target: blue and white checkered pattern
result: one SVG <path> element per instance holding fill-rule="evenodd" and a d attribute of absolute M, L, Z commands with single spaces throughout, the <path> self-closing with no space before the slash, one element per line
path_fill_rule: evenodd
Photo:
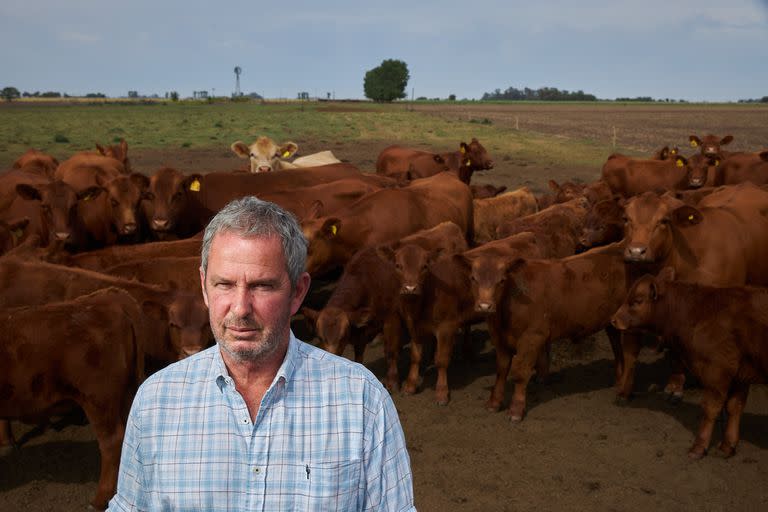
<path fill-rule="evenodd" d="M 124 439 L 117 491 L 108 508 L 114 511 L 153 510 L 196 510 L 209 511 L 366 510 L 399 511 L 414 510 L 410 463 L 400 422 L 391 398 L 376 378 L 363 366 L 335 356 L 297 340 L 292 332 L 287 355 L 260 405 L 255 423 L 251 422 L 246 403 L 235 388 L 216 346 L 172 365 L 150 377 L 139 390 L 132 407 Z"/>

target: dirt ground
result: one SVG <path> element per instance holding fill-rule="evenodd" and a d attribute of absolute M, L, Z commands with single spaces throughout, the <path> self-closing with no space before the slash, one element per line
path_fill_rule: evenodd
<path fill-rule="evenodd" d="M 393 396 L 407 437 L 412 464 L 417 509 L 424 511 L 494 511 L 589 510 L 612 511 L 659 510 L 669 511 L 768 510 L 768 388 L 753 386 L 742 422 L 741 443 L 734 458 L 725 460 L 713 454 L 694 463 L 685 457 L 700 418 L 700 390 L 690 386 L 682 404 L 670 405 L 658 390 L 668 375 L 666 359 L 650 350 L 643 352 L 635 385 L 637 396 L 624 408 L 614 404 L 612 356 L 604 333 L 575 343 L 563 341 L 553 347 L 551 376 L 545 383 L 532 382 L 528 389 L 529 411 L 522 424 L 509 424 L 504 413 L 488 413 L 483 406 L 494 380 L 494 352 L 482 327 L 473 330 L 474 358 L 465 358 L 457 349 L 449 374 L 452 392 L 450 405 L 441 408 L 434 403 L 435 369 L 427 366 L 422 390 L 414 396 Z M 0 510 L 83 510 L 95 489 L 98 472 L 98 448 L 88 426 L 69 423 L 41 432 L 24 425 L 14 424 L 15 433 L 24 441 L 21 449 L 0 458 Z M 517 165 L 513 156 L 493 155 L 498 166 L 485 175 L 477 175 L 477 183 L 505 184 L 511 188 L 526 184 L 543 191 L 548 179 L 590 181 L 598 176 L 599 169 L 559 169 Z M 189 172 L 241 168 L 245 165 L 228 151 L 147 151 L 130 154 L 135 168 L 148 173 L 166 163 Z M 392 141 L 332 147 L 337 156 L 372 171 L 377 153 Z M 375 340 L 366 354 L 365 363 L 378 376 L 384 375 L 383 346 Z M 305 152 L 326 149 L 298 139 Z M 401 356 L 401 376 L 406 373 L 407 351 Z M 296 333 L 302 336 L 302 321 L 295 322 Z M 646 144 L 655 148 L 656 138 Z M 723 432 L 719 424 L 715 439 Z"/>

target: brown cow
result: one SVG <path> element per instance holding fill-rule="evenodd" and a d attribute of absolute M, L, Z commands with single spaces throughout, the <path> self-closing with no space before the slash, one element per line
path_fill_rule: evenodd
<path fill-rule="evenodd" d="M 523 187 L 514 191 L 505 193 L 489 199 L 473 199 L 474 217 L 474 235 L 476 243 L 483 243 L 495 239 L 496 230 L 502 223 L 538 212 L 538 205 L 535 196 L 528 187 Z"/>
<path fill-rule="evenodd" d="M 497 186 L 490 184 L 485 184 L 481 185 L 469 185 L 472 192 L 473 199 L 485 199 L 497 196 L 507 190 L 507 186 Z"/>
<path fill-rule="evenodd" d="M 354 357 L 356 362 L 362 363 L 366 346 L 380 333 L 383 333 L 386 360 L 388 368 L 385 382 L 389 390 L 398 390 L 397 357 L 399 352 L 400 320 L 397 309 L 397 297 L 398 293 L 394 267 L 390 262 L 379 255 L 375 247 L 366 247 L 357 252 L 347 264 L 339 281 L 323 309 L 319 311 L 306 307 L 302 308 L 302 314 L 309 320 L 322 344 L 322 348 L 336 355 L 342 355 L 347 344 L 351 343 L 354 348 Z"/>
<path fill-rule="evenodd" d="M 131 173 L 132 170 L 128 156 L 128 147 L 127 142 L 123 139 L 121 139 L 118 145 L 109 145 L 103 146 L 97 143 L 95 145 L 99 154 L 103 155 L 103 156 L 112 158 L 122 163 L 126 173 Z"/>
<path fill-rule="evenodd" d="M 680 155 L 668 160 L 642 159 L 637 159 L 615 154 L 610 156 L 603 166 L 602 170 L 601 179 L 608 184 L 613 194 L 618 194 L 624 197 L 635 196 L 647 191 L 652 191 L 661 189 L 668 190 L 684 189 L 689 187 L 688 177 L 690 170 L 687 159 Z"/>
<path fill-rule="evenodd" d="M 736 184 L 749 181 L 757 185 L 768 184 L 768 151 L 753 153 L 732 153 L 728 156 L 721 159 L 716 159 L 720 164 L 716 170 L 716 177 L 714 181 L 715 186 Z"/>
<path fill-rule="evenodd" d="M 38 150 L 34 149 L 29 149 L 12 164 L 12 168 L 21 170 L 25 172 L 36 174 L 47 178 L 52 179 L 55 171 L 59 164 L 58 160 L 54 157 Z"/>
<path fill-rule="evenodd" d="M 241 141 L 234 142 L 231 146 L 232 151 L 241 158 L 248 158 L 250 163 L 250 173 L 256 173 L 269 172 L 282 169 L 281 163 L 281 159 L 291 158 L 298 150 L 297 144 L 293 142 L 287 142 L 281 145 L 276 144 L 271 138 L 264 136 L 259 136 L 254 143 L 249 146 Z"/>
<path fill-rule="evenodd" d="M 63 180 L 79 191 L 99 184 L 96 180 L 97 175 L 103 179 L 110 179 L 117 176 L 129 174 L 122 163 L 114 158 L 88 152 L 80 152 L 72 156 L 59 165 L 54 174 L 55 178 Z"/>
<path fill-rule="evenodd" d="M 574 253 L 579 245 L 583 227 L 589 208 L 589 202 L 583 197 L 562 203 L 556 204 L 534 214 L 504 223 L 497 228 L 496 238 L 500 239 L 508 237 L 521 232 L 530 231 L 536 235 L 538 243 L 544 247 L 547 254 L 551 254 L 551 257 L 563 257 Z"/>
<path fill-rule="evenodd" d="M 668 194 L 660 197 L 650 192 L 629 200 L 624 207 L 627 221 L 625 226 L 624 255 L 626 262 L 655 265 L 659 268 L 671 266 L 680 280 L 714 286 L 735 286 L 747 284 L 768 285 L 768 260 L 764 257 L 768 249 L 768 192 L 749 183 L 723 187 L 701 199 L 696 207 L 684 203 Z M 625 370 L 619 386 L 619 396 L 625 398 L 630 395 L 634 376 L 634 367 L 640 346 L 623 342 L 623 362 Z M 684 377 L 679 371 L 671 379 L 666 388 L 667 392 L 677 397 L 682 396 Z"/>
<path fill-rule="evenodd" d="M 701 138 L 695 135 L 689 135 L 689 141 L 692 148 L 700 148 L 700 155 L 707 157 L 713 157 L 718 155 L 723 156 L 727 155 L 721 150 L 721 146 L 731 143 L 733 139 L 733 135 L 728 135 L 722 138 L 713 134 L 709 134 Z"/>
<path fill-rule="evenodd" d="M 101 459 L 99 480 L 95 496 L 90 503 L 94 508 L 104 509 L 115 491 L 124 429 L 133 396 L 144 375 L 142 346 L 148 342 L 141 311 L 135 300 L 123 290 L 109 288 L 74 300 L 38 306 L 5 309 L 0 322 L 0 418 L 39 421 L 54 412 L 61 402 L 72 401 L 82 408 L 90 423 L 99 445 Z"/>
<path fill-rule="evenodd" d="M 582 233 L 579 239 L 580 249 L 587 249 L 598 246 L 605 245 L 621 240 L 624 235 L 624 208 L 620 203 L 612 199 L 606 199 L 593 204 L 589 210 L 584 221 Z"/>
<path fill-rule="evenodd" d="M 517 259 L 506 265 L 506 289 L 497 308 L 499 323 L 497 328 L 500 338 L 496 345 L 497 377 L 486 408 L 497 411 L 503 402 L 505 385 L 509 372 L 514 383 L 514 393 L 508 412 L 511 421 L 521 421 L 526 411 L 526 389 L 535 367 L 546 368 L 542 360 L 549 344 L 563 338 L 577 340 L 610 326 L 611 317 L 621 304 L 631 283 L 628 266 L 623 260 L 623 250 L 619 243 L 561 259 L 541 260 Z M 611 328 L 607 330 L 617 361 L 617 377 L 621 370 L 618 348 L 618 333 Z"/>
<path fill-rule="evenodd" d="M 125 279 L 165 286 L 170 286 L 172 282 L 181 289 L 192 294 L 198 293 L 200 288 L 199 270 L 200 264 L 200 254 L 191 256 L 171 257 L 161 257 L 122 263 L 105 269 L 104 273 Z"/>
<path fill-rule="evenodd" d="M 398 175 L 409 171 L 413 178 L 422 178 L 434 175 L 447 169 L 457 174 L 463 182 L 469 184 L 473 172 L 492 169 L 494 164 L 486 150 L 475 137 L 469 144 L 461 142 L 458 151 L 438 154 L 397 146 L 390 146 L 381 151 L 377 159 L 376 168 L 377 173 L 387 175 L 393 174 Z"/>
<path fill-rule="evenodd" d="M 307 187 L 344 179 L 356 179 L 383 186 L 391 185 L 391 181 L 378 176 L 364 174 L 351 164 L 342 163 L 275 173 L 212 172 L 205 175 L 193 174 L 188 176 L 171 168 L 162 168 L 152 176 L 146 196 L 147 201 L 143 201 L 142 210 L 154 234 L 159 238 L 172 237 L 186 238 L 202 230 L 213 215 L 232 200 L 249 195 L 261 196 L 265 194 L 287 192 L 303 187 Z"/>
<path fill-rule="evenodd" d="M 719 288 L 673 281 L 674 271 L 668 266 L 656 277 L 647 274 L 633 285 L 624 303 L 613 318 L 613 325 L 620 329 L 635 328 L 651 328 L 661 334 L 664 339 L 678 348 L 687 366 L 700 380 L 704 389 L 702 400 L 703 417 L 695 440 L 687 455 L 697 460 L 707 453 L 717 416 L 725 406 L 728 416 L 724 434 L 719 450 L 727 457 L 734 455 L 739 438 L 740 419 L 751 383 L 768 383 L 768 346 L 765 342 L 768 337 L 768 290 L 764 288 L 738 287 L 734 288 Z"/>
<path fill-rule="evenodd" d="M 191 238 L 175 241 L 160 241 L 135 245 L 117 246 L 112 246 L 101 249 L 75 254 L 62 259 L 61 263 L 69 265 L 98 271 L 124 263 L 133 262 L 138 262 L 167 257 L 187 257 L 200 256 L 202 235 Z"/>
<path fill-rule="evenodd" d="M 654 152 L 651 158 L 658 160 L 663 160 L 674 159 L 679 153 L 678 147 L 674 147 L 670 148 L 669 146 L 665 146 Z"/>
<path fill-rule="evenodd" d="M 314 275 L 324 273 L 344 264 L 362 247 L 393 242 L 417 231 L 435 226 L 444 221 L 453 221 L 471 238 L 473 222 L 472 217 L 472 197 L 468 186 L 449 173 L 442 173 L 432 177 L 416 180 L 406 187 L 395 189 L 384 189 L 373 193 L 330 216 L 305 221 L 302 226 L 305 235 L 310 242 L 307 263 L 307 271 Z"/>

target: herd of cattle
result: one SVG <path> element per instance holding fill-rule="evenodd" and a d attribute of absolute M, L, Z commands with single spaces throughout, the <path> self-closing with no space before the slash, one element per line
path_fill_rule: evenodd
<path fill-rule="evenodd" d="M 686 368 L 702 382 L 704 417 L 689 456 L 697 458 L 707 453 L 716 417 L 724 407 L 729 417 L 720 450 L 733 455 L 739 436 L 739 421 L 750 383 L 766 383 L 768 368 L 768 291 L 768 225 L 768 153 L 730 153 L 722 149 L 733 137 L 690 137 L 691 146 L 702 148 L 689 158 L 666 146 L 647 160 L 612 154 L 603 165 L 601 180 L 587 184 L 550 182 L 551 193 L 536 195 L 526 187 L 514 191 L 470 184 L 473 173 L 493 169 L 493 161 L 477 139 L 441 155 L 391 145 L 379 154 L 375 173 L 366 173 L 326 152 L 288 162 L 299 147 L 261 137 L 250 146 L 236 141 L 231 150 L 250 161 L 250 170 L 190 174 L 165 166 L 149 176 L 131 171 L 126 142 L 75 154 L 62 163 L 38 150 L 27 150 L 0 179 L 0 427 L 0 450 L 15 444 L 8 420 L 41 421 L 80 405 L 92 426 L 101 452 L 101 474 L 92 506 L 103 508 L 114 491 L 124 426 L 136 386 L 151 372 L 213 343 L 198 278 L 201 229 L 231 199 L 251 194 L 280 204 L 297 216 L 310 243 L 306 269 L 316 278 L 340 277 L 323 309 L 301 309 L 325 349 L 339 355 L 351 343 L 356 360 L 362 362 L 366 345 L 381 334 L 387 363 L 386 387 L 399 391 L 398 358 L 405 343 L 410 342 L 410 367 L 401 387 L 406 395 L 418 391 L 425 345 L 435 340 L 436 402 L 447 405 L 450 395 L 448 368 L 456 337 L 474 324 L 485 323 L 496 352 L 496 381 L 485 407 L 500 410 L 508 377 L 515 383 L 508 410 L 510 420 L 522 421 L 526 408 L 526 387 L 532 375 L 547 375 L 550 343 L 563 338 L 577 339 L 606 329 L 615 358 L 616 389 L 621 400 L 630 398 L 636 361 L 641 346 L 650 342 L 668 348 L 676 364 L 665 391 L 682 397 Z"/>

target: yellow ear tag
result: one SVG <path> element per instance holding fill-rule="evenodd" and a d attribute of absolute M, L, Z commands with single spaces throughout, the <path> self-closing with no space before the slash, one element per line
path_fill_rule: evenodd
<path fill-rule="evenodd" d="M 92 195 L 90 193 L 82 198 L 82 201 L 90 201 L 92 199 Z"/>
<path fill-rule="evenodd" d="M 689 215 L 688 219 L 689 221 L 693 221 L 694 219 L 694 215 L 690 214 L 692 215 Z"/>
<path fill-rule="evenodd" d="M 695 147 L 694 148 L 698 146 L 698 144 L 695 140 L 691 140 L 690 143 L 691 147 Z"/>
<path fill-rule="evenodd" d="M 715 161 L 715 166 L 719 166 L 720 165 L 720 161 L 721 160 L 717 159 Z"/>
<path fill-rule="evenodd" d="M 677 154 L 677 150 L 676 149 L 672 149 L 671 151 L 670 149 L 670 152 L 672 155 L 676 155 Z"/>
<path fill-rule="evenodd" d="M 20 229 L 15 229 L 11 231 L 12 236 L 16 239 L 18 239 L 22 237 L 23 233 L 24 232 Z"/>
<path fill-rule="evenodd" d="M 336 236 L 338 231 L 338 229 L 336 225 L 332 225 L 331 228 L 331 232 L 333 236 Z"/>
<path fill-rule="evenodd" d="M 472 165 L 471 164 L 471 160 L 469 159 L 468 158 L 465 165 L 468 166 Z"/>
<path fill-rule="evenodd" d="M 283 157 L 286 158 L 290 156 L 291 154 L 291 152 L 286 150 L 283 154 Z"/>
<path fill-rule="evenodd" d="M 466 150 L 464 146 L 460 146 L 460 151 L 462 154 L 466 153 Z"/>
<path fill-rule="evenodd" d="M 199 192 L 201 187 L 200 181 L 197 178 L 190 183 L 189 190 L 196 192 Z"/>
<path fill-rule="evenodd" d="M 682 168 L 684 165 L 683 161 L 681 160 L 676 160 L 676 166 L 680 168 Z"/>

